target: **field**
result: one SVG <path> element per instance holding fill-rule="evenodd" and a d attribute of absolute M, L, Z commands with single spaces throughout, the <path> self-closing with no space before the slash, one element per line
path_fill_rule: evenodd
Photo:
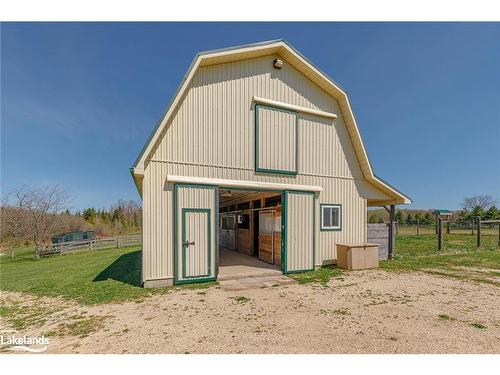
<path fill-rule="evenodd" d="M 2 291 L 13 291 L 27 293 L 39 296 L 60 297 L 88 305 L 94 304 L 118 302 L 138 299 L 155 294 L 169 292 L 169 288 L 157 289 L 145 289 L 141 287 L 141 252 L 139 246 L 116 248 L 91 252 L 83 251 L 65 255 L 56 255 L 40 259 L 34 259 L 32 248 L 23 248 L 16 250 L 14 259 L 7 253 L 0 257 L 0 285 Z"/>
<path fill-rule="evenodd" d="M 19 335 L 47 335 L 51 340 L 48 351 L 54 353 L 291 353 L 498 353 L 500 336 L 500 252 L 496 246 L 496 236 L 484 236 L 482 248 L 476 249 L 471 234 L 453 234 L 445 237 L 444 251 L 437 252 L 435 235 L 410 236 L 400 234 L 397 239 L 397 254 L 394 260 L 381 262 L 381 270 L 347 272 L 332 267 L 295 276 L 297 284 L 239 292 L 224 291 L 215 283 L 149 290 L 140 287 L 140 248 L 134 247 L 60 255 L 34 260 L 31 248 L 18 249 L 14 258 L 7 253 L 0 256 L 0 282 L 2 293 L 0 299 L 0 331 L 14 330 Z"/>

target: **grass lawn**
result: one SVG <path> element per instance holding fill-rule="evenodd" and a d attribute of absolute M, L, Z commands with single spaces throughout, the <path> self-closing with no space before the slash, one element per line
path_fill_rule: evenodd
<path fill-rule="evenodd" d="M 452 234 L 444 236 L 444 250 L 437 251 L 437 241 L 435 235 L 424 235 L 420 236 L 408 235 L 401 235 L 396 238 L 396 255 L 394 260 L 381 262 L 380 267 L 388 271 L 421 271 L 433 274 L 467 280 L 492 284 L 500 286 L 500 255 L 497 236 L 482 236 L 482 247 L 477 249 L 475 243 L 475 236 L 468 234 Z"/>
<path fill-rule="evenodd" d="M 217 283 L 186 284 L 182 286 L 157 289 L 144 289 L 141 285 L 141 251 L 139 246 L 125 248 L 101 250 L 91 252 L 85 251 L 61 256 L 57 255 L 37 260 L 33 258 L 33 249 L 27 248 L 17 249 L 14 258 L 8 252 L 0 256 L 0 290 L 24 292 L 40 296 L 57 296 L 73 300 L 85 304 L 96 304 L 140 299 L 154 294 L 165 293 L 174 290 L 190 288 L 204 288 L 212 286 Z M 475 237 L 469 234 L 452 234 L 445 236 L 444 251 L 437 252 L 435 235 L 423 235 L 418 237 L 409 235 L 398 235 L 396 256 L 394 260 L 381 262 L 379 267 L 390 272 L 419 271 L 476 282 L 488 283 L 500 286 L 500 252 L 497 246 L 498 237 L 494 236 L 483 236 L 483 246 L 479 249 L 475 249 Z M 326 285 L 331 278 L 343 277 L 341 271 L 334 266 L 307 273 L 292 275 L 299 284 L 316 283 Z"/>
<path fill-rule="evenodd" d="M 141 251 L 139 246 L 116 249 L 99 250 L 92 252 L 80 252 L 61 256 L 57 255 L 36 260 L 33 256 L 33 248 L 25 248 L 17 249 L 13 259 L 8 252 L 0 257 L 0 289 L 4 291 L 13 291 L 24 292 L 40 296 L 59 296 L 65 298 L 72 299 L 84 304 L 93 304 L 126 301 L 181 288 L 201 288 L 214 285 L 214 283 L 202 284 L 190 284 L 180 287 L 169 287 L 157 289 L 145 289 L 141 287 Z"/>

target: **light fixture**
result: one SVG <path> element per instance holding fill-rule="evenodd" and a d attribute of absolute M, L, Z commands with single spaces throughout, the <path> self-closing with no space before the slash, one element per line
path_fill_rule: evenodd
<path fill-rule="evenodd" d="M 274 68 L 279 69 L 281 69 L 283 65 L 283 61 L 280 59 L 274 59 L 273 64 Z"/>

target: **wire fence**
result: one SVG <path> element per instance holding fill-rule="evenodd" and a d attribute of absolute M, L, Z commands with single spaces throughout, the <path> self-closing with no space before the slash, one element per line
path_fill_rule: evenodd
<path fill-rule="evenodd" d="M 396 235 L 437 235 L 437 226 L 435 223 L 431 224 L 421 224 L 417 226 L 416 224 L 406 224 L 396 223 Z M 475 235 L 477 230 L 477 224 L 470 222 L 443 222 L 443 233 L 448 234 Z M 487 223 L 481 222 L 481 235 L 489 235 L 494 236 L 498 235 L 498 224 L 492 223 Z"/>
<path fill-rule="evenodd" d="M 438 250 L 449 249 L 483 249 L 494 250 L 500 248 L 500 220 L 480 220 L 478 217 L 475 222 L 457 222 L 445 220 L 438 218 L 438 224 L 416 225 L 412 225 L 397 223 L 395 225 L 395 230 L 397 235 L 416 238 L 421 237 L 427 237 L 431 236 L 435 238 Z"/>

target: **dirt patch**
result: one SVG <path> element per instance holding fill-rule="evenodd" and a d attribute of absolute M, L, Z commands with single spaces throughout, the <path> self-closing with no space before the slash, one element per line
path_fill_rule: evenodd
<path fill-rule="evenodd" d="M 205 290 L 185 290 L 147 298 L 140 302 L 91 306 L 83 306 L 56 299 L 40 299 L 15 293 L 2 293 L 0 300 L 2 306 L 32 306 L 36 308 L 55 306 L 56 311 L 46 315 L 43 321 L 17 329 L 17 335 L 38 335 L 53 331 L 48 348 L 49 353 L 500 353 L 500 289 L 497 285 L 484 284 L 420 273 L 391 273 L 379 270 L 346 272 L 342 279 L 333 279 L 326 284 L 290 285 L 255 289 L 242 292 L 228 291 L 215 287 Z M 4 329 L 13 329 L 12 317 L 3 316 L 1 324 Z"/>

